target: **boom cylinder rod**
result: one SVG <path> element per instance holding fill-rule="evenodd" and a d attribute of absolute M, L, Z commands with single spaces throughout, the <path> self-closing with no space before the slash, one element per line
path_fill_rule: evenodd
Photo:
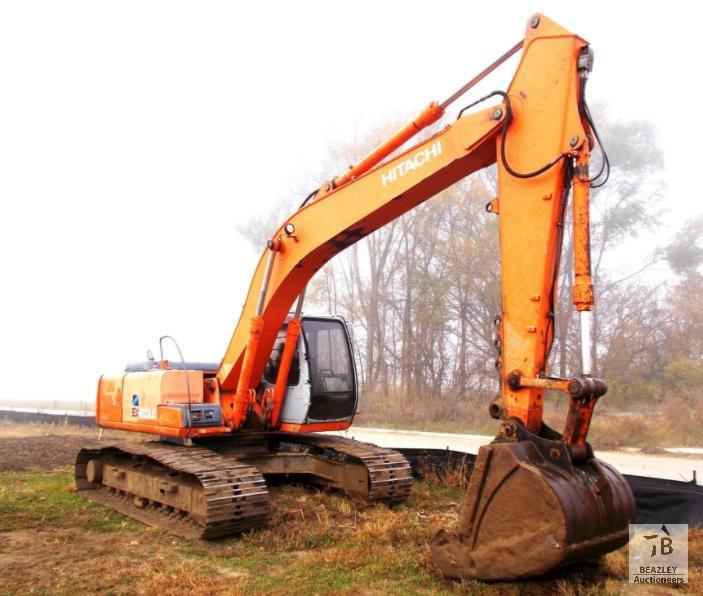
<path fill-rule="evenodd" d="M 268 244 L 269 252 L 265 271 L 256 308 L 256 315 L 259 316 L 262 314 L 265 300 L 272 272 L 275 255 L 278 247 L 277 242 L 280 246 L 280 240 L 271 240 Z"/>
<path fill-rule="evenodd" d="M 300 318 L 302 312 L 302 308 L 305 296 L 307 285 L 306 285 L 301 292 L 298 298 L 295 311 L 294 316 L 296 319 Z"/>
<path fill-rule="evenodd" d="M 245 352 L 236 392 L 234 399 L 231 421 L 233 428 L 238 429 L 244 421 L 251 401 L 250 389 L 249 389 L 254 363 L 259 341 L 263 327 L 264 321 L 263 317 L 259 315 L 255 315 L 251 320 L 250 325 L 249 337 Z"/>
<path fill-rule="evenodd" d="M 279 424 L 280 415 L 285 395 L 289 375 L 292 363 L 298 344 L 298 340 L 301 330 L 301 318 L 293 318 L 288 322 L 287 327 L 285 343 L 281 358 L 274 388 L 273 410 L 271 418 L 271 424 L 272 428 L 277 428 Z"/>
<path fill-rule="evenodd" d="M 262 316 L 264 304 L 273 269 L 275 254 L 280 248 L 281 241 L 279 239 L 269 240 L 267 245 L 269 250 L 266 267 L 260 290 L 255 313 L 251 320 L 248 340 L 234 398 L 231 422 L 235 429 L 239 428 L 246 416 L 251 400 L 251 393 L 250 388 L 252 372 L 259 341 L 262 332 L 264 321 Z"/>

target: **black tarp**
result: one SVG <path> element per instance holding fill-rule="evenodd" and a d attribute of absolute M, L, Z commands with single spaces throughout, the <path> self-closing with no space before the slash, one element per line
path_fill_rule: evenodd
<path fill-rule="evenodd" d="M 703 527 L 703 487 L 698 485 L 694 481 L 686 482 L 639 476 L 624 475 L 633 492 L 637 508 L 637 523 L 676 523 L 687 524 L 691 527 Z M 396 449 L 406 456 L 410 463 L 415 477 L 421 477 L 426 470 L 444 471 L 461 469 L 468 477 L 471 473 L 476 456 L 471 454 L 445 449 L 431 449 L 402 448 Z"/>
<path fill-rule="evenodd" d="M 634 494 L 637 507 L 637 523 L 685 523 L 692 527 L 703 527 L 703 487 L 691 482 L 685 482 L 638 476 L 624 475 Z M 476 455 L 444 449 L 395 448 L 408 458 L 415 476 L 420 478 L 425 471 L 434 469 L 440 471 L 447 470 L 454 471 L 459 470 L 469 476 L 472 470 Z M 37 412 L 24 412 L 0 410 L 0 416 L 19 421 L 35 421 L 96 426 L 95 418 L 91 416 Z"/>
<path fill-rule="evenodd" d="M 703 487 L 699 486 L 693 482 L 683 482 L 663 479 L 638 476 L 625 475 L 635 497 L 637 508 L 637 523 L 659 523 L 686 524 L 692 527 L 703 527 Z"/>

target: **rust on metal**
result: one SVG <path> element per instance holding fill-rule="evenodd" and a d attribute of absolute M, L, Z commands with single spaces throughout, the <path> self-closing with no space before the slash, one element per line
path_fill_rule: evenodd
<path fill-rule="evenodd" d="M 98 449 L 84 448 L 78 454 L 75 466 L 76 488 L 85 496 L 146 524 L 162 527 L 172 533 L 189 538 L 210 539 L 238 533 L 263 526 L 270 510 L 269 496 L 263 474 L 306 476 L 315 484 L 357 495 L 371 502 L 397 503 L 407 498 L 414 482 L 408 460 L 398 452 L 340 437 L 314 434 L 268 433 L 256 435 L 240 435 L 206 442 L 207 447 L 178 445 L 160 441 L 114 443 Z"/>
<path fill-rule="evenodd" d="M 432 561 L 447 577 L 509 580 L 536 576 L 558 567 L 595 557 L 624 545 L 628 539 L 628 526 L 635 518 L 634 498 L 627 483 L 614 468 L 594 458 L 590 449 L 585 462 L 576 465 L 567 446 L 553 430 L 550 438 L 532 435 L 515 421 L 508 421 L 505 430 L 492 444 L 480 448 L 457 526 L 451 531 L 442 530 L 431 540 Z M 505 515 L 509 511 L 516 511 L 516 515 Z"/>
<path fill-rule="evenodd" d="M 264 524 L 270 510 L 269 495 L 263 476 L 251 466 L 200 447 L 185 447 L 158 441 L 144 442 L 129 442 L 114 444 L 98 449 L 82 449 L 78 454 L 75 467 L 76 487 L 83 495 L 147 524 L 163 527 L 170 532 L 190 538 L 211 539 L 259 527 Z"/>
<path fill-rule="evenodd" d="M 520 370 L 512 370 L 507 377 L 507 384 L 513 391 L 526 387 L 557 391 L 567 394 L 570 398 L 570 403 L 565 424 L 565 428 L 562 439 L 569 447 L 574 458 L 578 461 L 583 461 L 587 458 L 586 440 L 596 402 L 601 397 L 607 393 L 607 385 L 603 380 L 586 376 L 568 379 L 552 377 L 532 377 L 524 376 Z"/>
<path fill-rule="evenodd" d="M 329 488 L 341 490 L 361 497 L 368 501 L 399 502 L 407 498 L 414 482 L 409 461 L 397 451 L 337 436 L 313 433 L 305 434 L 279 432 L 275 433 L 255 433 L 208 440 L 207 447 L 227 457 L 234 457 L 253 466 L 265 475 L 284 474 L 304 475 L 313 483 Z"/>

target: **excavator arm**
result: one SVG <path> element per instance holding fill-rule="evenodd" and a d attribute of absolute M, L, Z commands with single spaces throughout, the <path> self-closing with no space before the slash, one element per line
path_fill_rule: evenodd
<path fill-rule="evenodd" d="M 595 394 L 603 386 L 581 379 L 557 380 L 544 378 L 547 355 L 553 341 L 556 282 L 568 190 L 574 185 L 576 289 L 576 307 L 587 312 L 593 303 L 588 247 L 588 184 L 580 173 L 587 170 L 591 143 L 589 127 L 583 116 L 582 82 L 590 68 L 588 43 L 539 15 L 524 39 L 484 72 L 488 72 L 522 47 L 523 55 L 513 80 L 500 105 L 463 116 L 422 143 L 377 166 L 378 161 L 442 115 L 447 104 L 431 103 L 419 116 L 345 174 L 324 185 L 315 196 L 285 221 L 272 237 L 258 263 L 241 316 L 217 374 L 227 424 L 239 429 L 255 400 L 255 391 L 278 333 L 295 300 L 300 296 L 311 277 L 339 252 L 468 175 L 497 162 L 499 196 L 487 207 L 500 218 L 500 257 L 503 315 L 499 322 L 502 380 L 502 402 L 494 405 L 496 415 L 517 418 L 532 432 L 540 431 L 545 388 L 585 395 Z M 587 427 L 583 422 L 569 434 L 570 442 L 584 444 Z M 283 396 L 281 391 L 273 400 L 278 405 Z M 284 365 L 279 373 L 285 378 L 287 371 Z"/>
<path fill-rule="evenodd" d="M 225 411 L 230 411 L 230 423 L 236 428 L 242 423 L 247 397 L 258 383 L 276 337 L 292 305 L 313 275 L 336 254 L 469 174 L 492 164 L 495 160 L 496 141 L 502 118 L 494 119 L 495 109 L 488 109 L 459 119 L 439 133 L 381 166 L 340 187 L 324 191 L 290 217 L 273 236 L 260 260 L 251 284 L 243 312 L 218 373 Z"/>
<path fill-rule="evenodd" d="M 468 175 L 496 163 L 499 195 L 486 206 L 499 218 L 502 313 L 496 320 L 501 394 L 488 410 L 502 422 L 496 440 L 480 449 L 456 529 L 439 532 L 432 542 L 432 560 L 447 576 L 460 578 L 511 579 L 531 576 L 612 550 L 627 542 L 628 524 L 634 520 L 634 501 L 627 483 L 614 469 L 596 459 L 586 439 L 594 404 L 607 389 L 602 381 L 592 378 L 589 314 L 593 304 L 589 238 L 589 160 L 595 134 L 583 94 L 593 58 L 587 42 L 539 14 L 529 20 L 525 38 L 441 105 L 434 103 L 348 172 L 325 184 L 275 232 L 259 262 L 240 319 L 217 374 L 225 426 L 234 431 L 248 426 L 251 416 L 268 422 L 268 428 L 299 432 L 332 429 L 311 424 L 285 425 L 278 420 L 290 362 L 300 328 L 300 307 L 307 282 L 336 254 Z M 582 321 L 582 375 L 568 380 L 546 376 L 546 366 L 554 335 L 555 298 L 567 202 L 573 188 L 574 302 Z M 457 120 L 434 135 L 391 159 L 389 155 L 427 125 L 437 121 L 450 103 L 499 64 L 521 48 L 521 60 L 507 92 L 491 93 L 501 101 L 496 106 L 470 113 L 462 109 Z M 296 316 L 288 323 L 286 341 L 275 388 L 257 396 L 257 388 L 276 337 L 297 298 Z M 562 391 L 570 402 L 563 434 L 552 430 L 542 421 L 545 391 Z"/>

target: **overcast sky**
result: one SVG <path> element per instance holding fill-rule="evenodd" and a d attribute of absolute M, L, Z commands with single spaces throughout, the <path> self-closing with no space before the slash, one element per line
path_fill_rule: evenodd
<path fill-rule="evenodd" d="M 663 234 L 671 234 L 677 222 L 703 210 L 697 176 L 702 127 L 699 114 L 700 26 L 703 10 L 697 2 L 411 2 L 177 2 L 21 1 L 0 3 L 0 325 L 0 399 L 93 399 L 99 373 L 120 370 L 127 361 L 143 359 L 147 348 L 156 349 L 158 336 L 168 332 L 178 339 L 187 359 L 219 361 L 235 326 L 257 256 L 235 227 L 288 195 L 304 194 L 313 178 L 335 172 L 320 172 L 328 147 L 347 141 L 383 119 L 412 116 L 430 100 L 441 100 L 521 38 L 528 15 L 539 10 L 590 41 L 597 57 L 588 96 L 607 100 L 615 117 L 648 119 L 656 124 L 666 163 L 668 217 Z M 505 72 L 482 87 L 490 90 L 504 86 L 514 67 L 511 63 Z"/>

